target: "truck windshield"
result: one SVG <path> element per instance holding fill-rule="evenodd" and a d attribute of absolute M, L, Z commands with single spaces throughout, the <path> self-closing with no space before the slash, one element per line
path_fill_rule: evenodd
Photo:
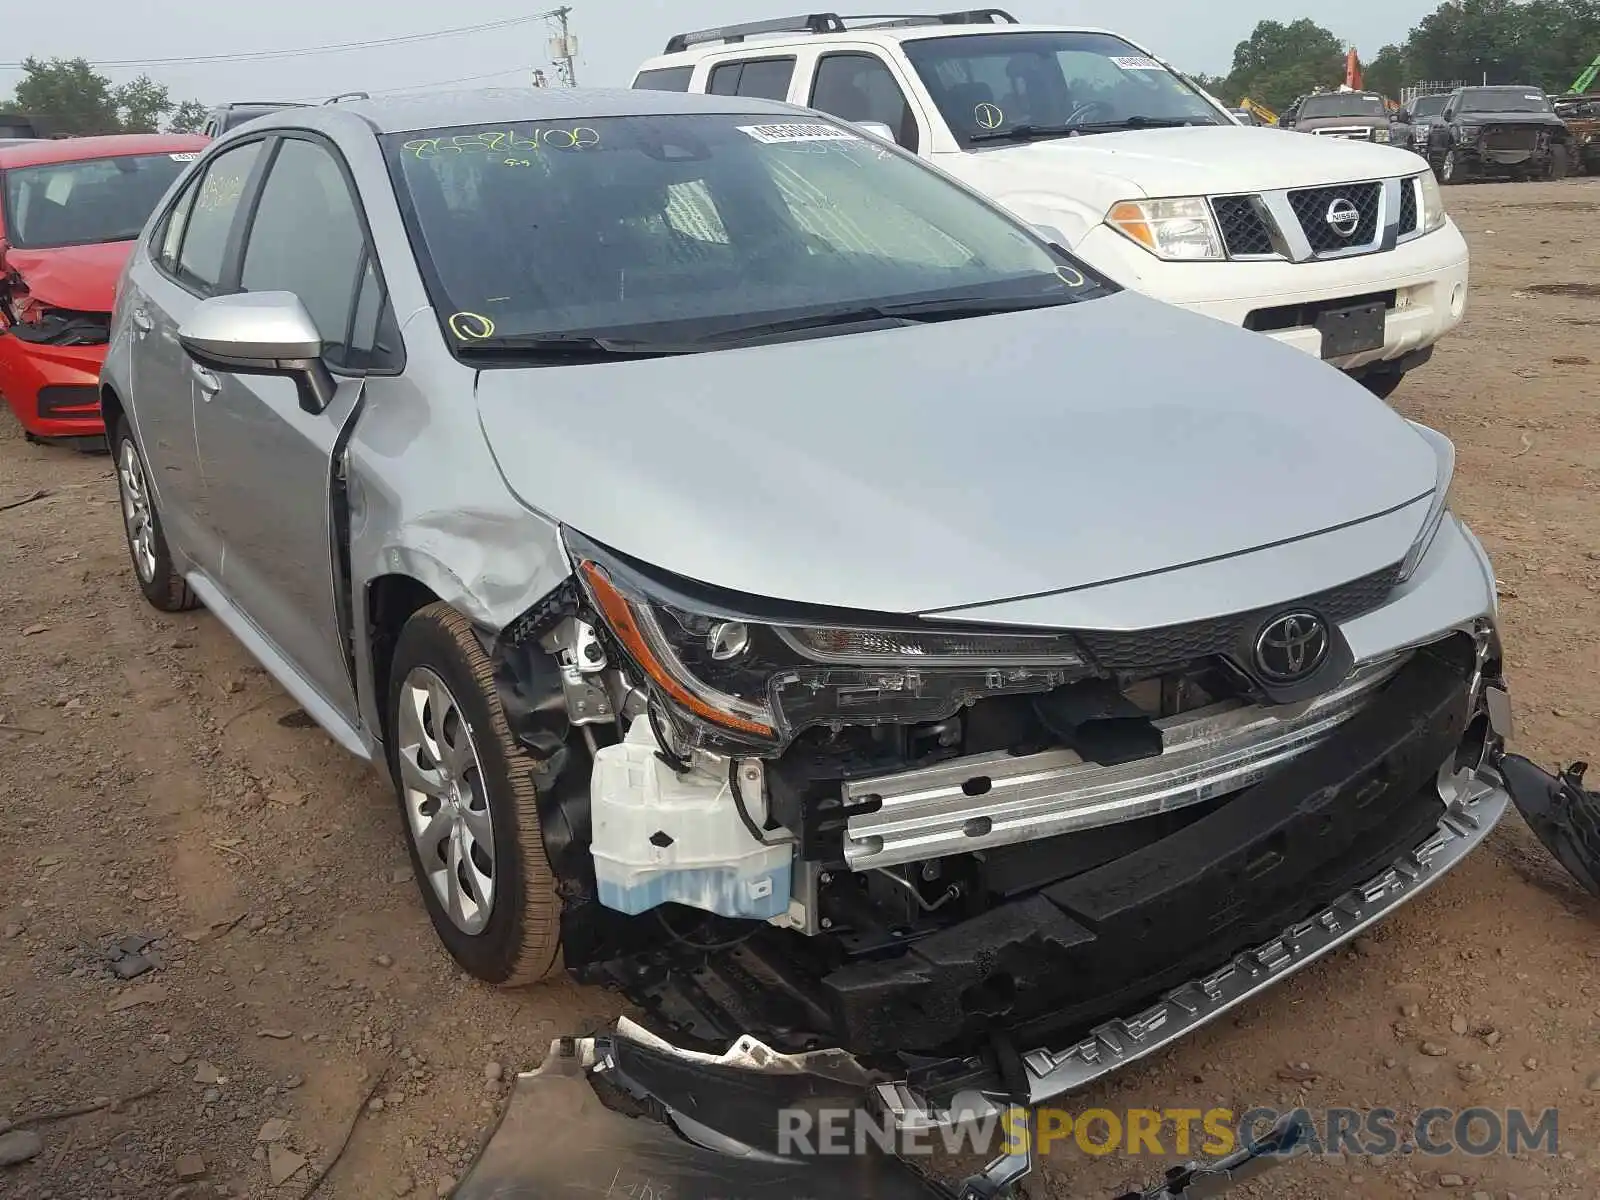
<path fill-rule="evenodd" d="M 1426 118 L 1440 115 L 1448 103 L 1449 97 L 1447 93 L 1441 95 L 1422 97 L 1416 100 L 1412 107 L 1412 114 L 1418 118 Z"/>
<path fill-rule="evenodd" d="M 1543 113 L 1552 111 L 1548 101 L 1543 93 L 1524 88 L 1471 89 L 1463 92 L 1459 111 L 1481 113 Z"/>
<path fill-rule="evenodd" d="M 968 143 L 1064 136 L 1173 125 L 1233 125 L 1214 106 L 1184 80 L 1134 46 L 1110 34 L 1081 32 L 1030 32 L 905 40 L 904 50 L 955 136 Z"/>
<path fill-rule="evenodd" d="M 919 162 L 832 122 L 763 113 L 648 116 L 527 122 L 399 133 L 383 140 L 431 296 L 458 354 L 531 339 L 588 339 L 682 345 L 716 340 L 739 330 L 838 313 L 958 302 L 974 311 L 1062 304 L 1114 291 L 993 208 Z"/>
<path fill-rule="evenodd" d="M 9 242 L 20 250 L 127 241 L 136 237 L 166 190 L 196 155 L 192 153 L 159 153 L 63 162 L 11 169 L 4 173 L 5 210 Z"/>
<path fill-rule="evenodd" d="M 1380 97 L 1335 93 L 1308 97 L 1301 106 L 1300 119 L 1336 117 L 1383 117 L 1387 111 Z"/>

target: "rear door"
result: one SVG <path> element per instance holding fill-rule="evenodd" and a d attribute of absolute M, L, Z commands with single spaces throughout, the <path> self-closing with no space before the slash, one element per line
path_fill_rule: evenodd
<path fill-rule="evenodd" d="M 356 705 L 335 585 L 335 534 L 331 520 L 334 458 L 344 429 L 356 412 L 368 369 L 393 369 L 400 344 L 355 189 L 333 144 L 309 134 L 287 133 L 278 141 L 243 239 L 237 283 L 239 291 L 288 291 L 299 297 L 323 337 L 325 362 L 341 378 L 332 405 L 315 415 L 301 409 L 294 382 L 289 378 L 216 373 L 214 386 L 201 389 L 195 415 L 196 440 L 208 484 L 208 516 L 223 556 L 221 582 L 229 600 L 344 720 L 357 724 Z"/>
<path fill-rule="evenodd" d="M 225 266 L 241 222 L 242 202 L 262 161 L 264 143 L 258 140 L 232 147 L 209 160 L 158 221 L 148 253 L 136 256 L 129 272 L 129 317 L 132 333 L 133 415 L 168 538 L 201 570 L 215 578 L 220 572 L 220 555 L 205 517 L 206 483 L 200 468 L 194 436 L 193 410 L 197 381 L 205 376 L 178 343 L 178 330 L 201 301 L 226 289 Z"/>

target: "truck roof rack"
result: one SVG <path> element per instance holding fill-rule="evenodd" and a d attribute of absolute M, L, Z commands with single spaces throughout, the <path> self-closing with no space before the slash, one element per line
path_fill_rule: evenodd
<path fill-rule="evenodd" d="M 842 16 L 830 11 L 705 29 L 675 34 L 667 43 L 664 53 L 675 54 L 697 45 L 721 43 L 740 43 L 751 37 L 794 33 L 827 34 L 848 32 L 850 22 L 858 27 L 879 28 L 932 24 L 1018 24 L 1017 18 L 1004 10 L 995 7 L 934 14 L 871 14 Z"/>

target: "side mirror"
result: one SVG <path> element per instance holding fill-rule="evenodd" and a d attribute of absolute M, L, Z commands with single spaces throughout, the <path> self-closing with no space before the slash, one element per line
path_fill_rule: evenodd
<path fill-rule="evenodd" d="M 885 123 L 873 121 L 853 122 L 853 124 L 859 129 L 894 144 L 897 140 L 894 131 Z"/>
<path fill-rule="evenodd" d="M 323 341 L 304 305 L 294 293 L 278 291 L 219 296 L 201 302 L 179 330 L 178 340 L 188 354 L 202 366 L 233 374 L 278 375 L 294 379 L 302 410 L 319 415 L 331 403 L 337 383 L 323 360 Z"/>

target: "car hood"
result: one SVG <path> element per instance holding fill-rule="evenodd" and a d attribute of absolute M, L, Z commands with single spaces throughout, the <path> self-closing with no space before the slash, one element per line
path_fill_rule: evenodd
<path fill-rule="evenodd" d="M 1456 124 L 1466 126 L 1489 125 L 1535 125 L 1557 127 L 1566 124 L 1561 118 L 1551 113 L 1530 113 L 1510 112 L 1496 113 L 1463 112 L 1456 117 Z"/>
<path fill-rule="evenodd" d="M 36 301 L 50 306 L 87 312 L 108 313 L 112 311 L 119 277 L 134 247 L 134 241 L 42 249 L 8 248 L 0 266 L 20 277 L 30 294 Z"/>
<path fill-rule="evenodd" d="M 1341 373 L 1272 340 L 1127 292 L 1104 299 L 1023 313 L 653 360 L 482 372 L 476 389 L 481 426 L 508 486 L 523 504 L 631 557 L 693 580 L 762 597 L 883 612 L 915 613 L 1075 588 L 1195 564 L 1361 522 L 1414 500 L 1436 486 L 1436 455 L 1405 421 Z"/>
<path fill-rule="evenodd" d="M 1231 126 L 1137 130 L 1034 142 L 939 159 L 939 164 L 984 191 L 1056 188 L 1072 196 L 1092 189 L 1105 205 L 1129 198 L 1221 194 L 1315 186 L 1415 173 L 1416 156 L 1386 146 L 1336 139 L 1313 138 L 1283 129 Z"/>

